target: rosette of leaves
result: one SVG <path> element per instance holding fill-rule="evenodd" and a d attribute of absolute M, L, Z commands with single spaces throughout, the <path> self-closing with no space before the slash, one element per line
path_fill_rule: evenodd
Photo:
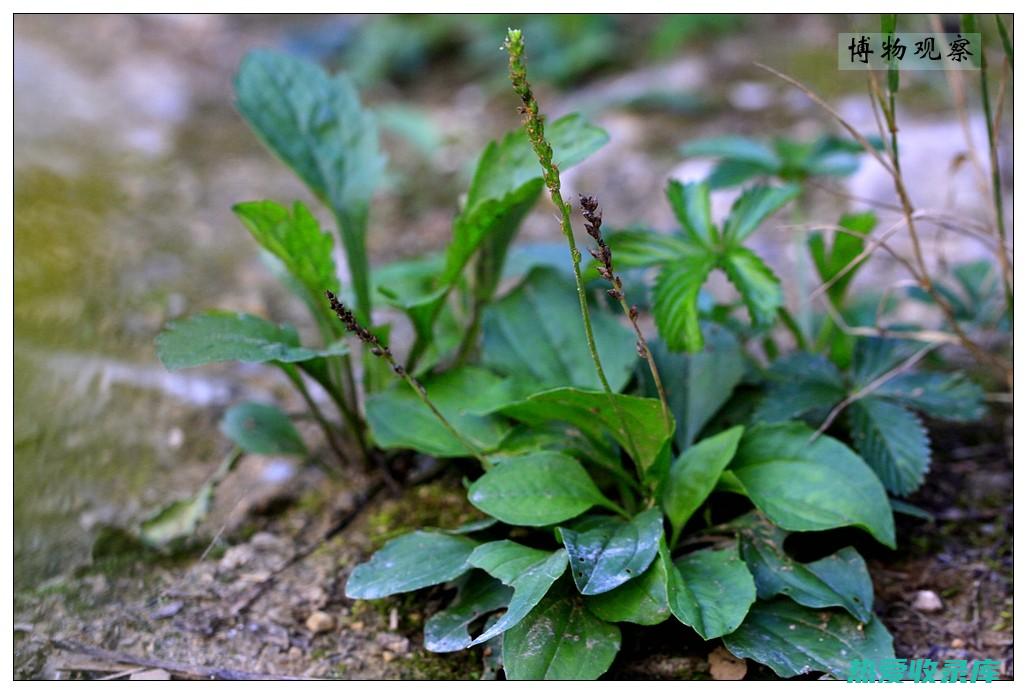
<path fill-rule="evenodd" d="M 859 456 L 835 439 L 823 436 L 810 444 L 811 429 L 799 423 L 735 427 L 705 438 L 677 456 L 669 455 L 669 438 L 656 400 L 616 394 L 618 407 L 630 422 L 639 465 L 623 465 L 624 445 L 605 393 L 574 388 L 545 390 L 500 408 L 501 416 L 521 422 L 491 454 L 489 468 L 467 487 L 468 501 L 490 519 L 452 530 L 422 529 L 391 540 L 349 575 L 346 596 L 369 600 L 436 586 L 452 596 L 449 606 L 429 618 L 424 627 L 425 648 L 435 652 L 450 652 L 480 645 L 500 654 L 507 679 L 591 679 L 608 670 L 621 646 L 621 624 L 655 625 L 671 620 L 709 640 L 721 639 L 733 653 L 768 664 L 782 677 L 818 671 L 845 677 L 851 657 L 893 657 L 890 635 L 872 612 L 872 588 L 864 562 L 851 547 L 811 564 L 798 563 L 783 550 L 788 532 L 812 532 L 846 526 L 860 527 L 883 544 L 894 547 L 894 523 L 883 486 Z M 733 539 L 702 542 L 703 516 L 718 485 L 748 497 L 756 511 L 721 529 Z M 551 426 L 562 435 L 540 433 Z"/>
<path fill-rule="evenodd" d="M 769 368 L 764 398 L 754 413 L 754 420 L 770 423 L 802 418 L 818 426 L 838 405 L 846 405 L 844 421 L 854 446 L 892 494 L 906 496 L 921 487 L 931 461 L 930 439 L 921 415 L 940 420 L 961 422 L 978 420 L 984 412 L 981 388 L 963 375 L 902 369 L 902 365 L 917 349 L 913 343 L 903 340 L 876 338 L 858 339 L 851 368 L 843 372 L 825 356 L 799 352 L 780 359 Z"/>
<path fill-rule="evenodd" d="M 666 193 L 670 204 L 683 230 L 669 235 L 646 230 L 628 230 L 610 234 L 608 241 L 620 268 L 658 266 L 659 272 L 652 290 L 653 315 L 662 340 L 673 351 L 699 352 L 705 344 L 699 322 L 699 295 L 710 274 L 717 269 L 723 271 L 739 293 L 755 328 L 766 328 L 772 325 L 784 300 L 780 281 L 756 253 L 744 245 L 744 241 L 775 212 L 797 196 L 799 187 L 791 184 L 780 187 L 758 186 L 746 190 L 738 197 L 726 219 L 719 226 L 712 221 L 709 183 L 684 183 L 674 180 L 669 183 Z"/>
<path fill-rule="evenodd" d="M 859 155 L 865 151 L 858 142 L 833 135 L 825 135 L 811 142 L 799 142 L 781 137 L 766 142 L 739 136 L 727 136 L 696 140 L 681 146 L 680 151 L 685 157 L 717 159 L 717 163 L 706 180 L 712 190 L 737 186 L 756 179 L 773 179 L 784 182 L 801 183 L 811 177 L 845 177 L 855 172 L 859 164 Z"/>

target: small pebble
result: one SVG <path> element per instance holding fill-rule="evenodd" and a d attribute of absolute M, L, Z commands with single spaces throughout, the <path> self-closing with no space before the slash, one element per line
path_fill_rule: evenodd
<path fill-rule="evenodd" d="M 349 626 L 350 629 L 357 632 L 362 631 L 366 625 L 361 621 L 353 621 Z"/>
<path fill-rule="evenodd" d="M 399 617 L 397 608 L 392 608 L 389 615 L 389 625 L 388 623 L 389 630 L 394 631 L 398 629 L 399 621 Z"/>
<path fill-rule="evenodd" d="M 396 654 L 390 651 L 386 651 L 382 652 L 382 658 L 385 663 L 390 663 L 396 659 Z"/>
<path fill-rule="evenodd" d="M 951 647 L 955 649 L 960 649 L 964 648 L 966 644 L 964 640 L 960 638 L 956 638 L 951 641 Z"/>
<path fill-rule="evenodd" d="M 308 630 L 315 634 L 323 633 L 331 631 L 335 628 L 336 622 L 334 616 L 322 611 L 315 611 L 306 619 L 306 626 Z"/>
<path fill-rule="evenodd" d="M 943 610 L 943 604 L 939 596 L 933 590 L 920 590 L 916 592 L 912 605 L 912 608 L 925 613 L 934 613 Z"/>

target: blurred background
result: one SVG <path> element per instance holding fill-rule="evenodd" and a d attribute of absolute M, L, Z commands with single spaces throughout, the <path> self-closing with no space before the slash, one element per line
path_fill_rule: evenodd
<path fill-rule="evenodd" d="M 221 408 L 246 396 L 267 397 L 281 385 L 266 369 L 230 365 L 168 374 L 156 360 L 152 339 L 167 320 L 208 307 L 244 310 L 284 321 L 294 306 L 260 262 L 256 247 L 229 210 L 233 203 L 251 199 L 309 200 L 300 182 L 259 144 L 233 109 L 231 79 L 243 54 L 253 48 L 271 46 L 353 74 L 377 118 L 389 159 L 387 180 L 372 208 L 369 243 L 372 260 L 381 263 L 443 249 L 478 154 L 487 142 L 519 124 L 515 98 L 507 85 L 502 40 L 507 26 L 524 28 L 532 80 L 550 118 L 580 110 L 611 133 L 611 143 L 565 177 L 568 190 L 598 195 L 609 228 L 640 224 L 667 230 L 675 225 L 662 193 L 668 178 L 693 179 L 708 174 L 710 163 L 683 158 L 678 147 L 698 137 L 735 134 L 765 139 L 782 134 L 803 141 L 841 130 L 802 93 L 752 64 L 760 61 L 805 82 L 864 133 L 876 133 L 865 73 L 837 70 L 836 34 L 879 31 L 878 16 L 185 16 L 20 16 L 15 17 L 15 573 L 17 589 L 31 588 L 85 560 L 98 526 L 132 523 L 169 498 L 192 492 L 218 463 L 227 445 L 215 431 Z M 966 128 L 984 155 L 985 132 L 977 94 L 978 73 L 960 73 L 969 113 L 965 124 L 959 119 L 947 73 L 904 71 L 899 101 L 903 167 L 917 206 L 987 219 L 991 208 L 967 159 Z M 792 228 L 760 230 L 755 244 L 794 294 L 802 268 Z M 893 203 L 890 179 L 866 157 L 857 173 L 834 186 L 858 198 Z M 934 263 L 991 257 L 984 245 L 926 227 Z M 842 211 L 866 207 L 834 191 L 813 194 L 805 221 L 835 224 Z M 522 242 L 548 242 L 560 238 L 550 208 L 542 203 L 522 228 Z M 1000 149 L 1006 191 L 1011 191 L 1011 85 L 1008 81 Z M 858 281 L 879 288 L 903 276 L 879 254 Z M 898 31 L 930 31 L 934 21 L 955 32 L 957 17 L 902 16 Z M 278 483 L 293 471 L 281 466 L 261 470 L 252 483 Z M 984 27 L 984 46 L 1000 65 L 1000 48 L 990 19 Z M 726 210 L 737 191 L 717 193 L 714 203 Z"/>

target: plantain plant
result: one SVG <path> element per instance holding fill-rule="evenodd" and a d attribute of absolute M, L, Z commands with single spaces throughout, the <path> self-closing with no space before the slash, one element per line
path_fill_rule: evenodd
<path fill-rule="evenodd" d="M 459 528 L 417 530 L 392 540 L 350 574 L 345 591 L 350 598 L 375 599 L 441 585 L 454 591 L 450 605 L 424 623 L 424 647 L 438 653 L 485 645 L 511 679 L 589 679 L 607 672 L 621 646 L 621 624 L 655 625 L 671 619 L 707 640 L 720 639 L 736 655 L 765 663 L 783 677 L 818 671 L 844 677 L 851 659 L 894 656 L 890 635 L 872 612 L 872 584 L 864 561 L 851 546 L 812 563 L 798 563 L 783 550 L 788 534 L 854 526 L 886 546 L 895 547 L 893 515 L 883 485 L 863 459 L 839 441 L 797 422 L 735 426 L 702 436 L 696 434 L 710 418 L 679 392 L 696 381 L 686 377 L 661 380 L 655 353 L 668 354 L 668 345 L 617 325 L 601 304 L 589 300 L 579 268 L 580 260 L 544 122 L 525 75 L 523 35 L 511 29 L 505 45 L 527 132 L 567 240 L 577 286 L 548 270 L 535 271 L 485 314 L 481 361 L 508 376 L 474 372 L 474 390 L 449 380 L 436 404 L 416 426 L 402 425 L 402 444 L 436 452 L 474 449 L 484 472 L 467 486 L 467 500 L 485 516 Z M 684 201 L 679 208 L 689 237 L 674 246 L 666 262 L 680 262 L 689 251 L 722 262 L 791 193 L 760 189 L 738 205 L 722 233 Z M 617 247 L 604 241 L 596 201 L 586 197 L 581 203 L 600 276 L 635 327 L 639 310 L 627 303 L 624 284 L 614 269 Z M 633 337 L 635 352 L 646 360 L 657 397 L 624 393 L 633 365 L 622 345 Z M 717 500 L 727 494 L 743 497 L 750 510 L 715 524 L 710 520 Z M 343 324 L 365 342 L 373 338 L 344 306 L 335 305 Z M 681 198 L 704 203 L 702 187 L 680 187 Z M 409 376 L 389 353 L 377 350 L 403 377 Z M 693 310 L 691 299 L 673 304 L 678 312 Z M 415 382 L 403 390 L 434 396 Z M 527 339 L 525 328 L 544 333 L 545 339 Z M 683 439 L 675 434 L 681 422 L 690 430 Z M 398 393 L 385 411 L 397 412 Z"/>
<path fill-rule="evenodd" d="M 848 527 L 861 545 L 897 546 L 891 498 L 918 488 L 929 464 L 929 446 L 918 412 L 941 418 L 971 419 L 981 414 L 980 389 L 960 377 L 912 371 L 908 344 L 892 337 L 860 340 L 825 319 L 815 339 L 807 337 L 784 307 L 782 283 L 747 241 L 798 194 L 809 175 L 849 173 L 856 155 L 840 140 L 760 150 L 763 167 L 744 169 L 765 180 L 741 192 L 724 220 L 713 220 L 709 194 L 718 181 L 670 182 L 665 195 L 681 228 L 668 234 L 640 228 L 605 233 L 599 201 L 587 195 L 578 202 L 593 261 L 582 265 L 572 204 L 562 197 L 561 173 L 601 147 L 609 136 L 577 114 L 546 123 L 527 78 L 523 35 L 511 29 L 505 47 L 524 125 L 485 147 L 444 253 L 370 269 L 365 250 L 373 196 L 383 165 L 372 113 L 363 107 L 348 79 L 283 55 L 261 52 L 246 57 L 236 82 L 239 109 L 264 143 L 300 176 L 334 219 L 349 266 L 349 283 L 338 281 L 333 237 L 303 203 L 246 202 L 234 208 L 276 275 L 302 300 L 320 337 L 315 347 L 302 344 L 295 328 L 251 315 L 215 312 L 174 321 L 158 338 L 158 354 L 170 369 L 231 360 L 273 364 L 296 387 L 344 465 L 356 458 L 376 462 L 387 476 L 389 456 L 412 453 L 477 460 L 466 483 L 467 499 L 482 517 L 458 528 L 420 528 L 388 542 L 347 578 L 347 597 L 375 599 L 429 588 L 451 600 L 424 624 L 424 646 L 435 653 L 483 646 L 491 665 L 500 662 L 508 679 L 596 679 L 613 665 L 625 627 L 674 623 L 787 677 L 816 672 L 844 678 L 852 660 L 893 658 L 891 637 L 873 610 L 873 584 L 858 550 L 823 532 Z M 243 403 L 228 411 L 222 428 L 238 447 L 196 498 L 152 518 L 146 529 L 154 544 L 194 528 L 214 489 L 242 452 L 310 455 L 287 415 L 273 406 Z M 853 315 L 846 295 L 876 218 L 859 214 L 841 217 L 842 235 L 811 234 L 807 245 L 833 314 Z M 518 227 L 544 193 L 555 208 L 571 262 L 509 262 Z M 740 305 L 716 304 L 704 290 L 710 273 L 721 269 L 739 293 Z M 784 547 L 796 533 L 832 550 L 817 560 L 800 563 Z M 400 314 L 410 323 L 414 340 L 407 350 L 390 343 L 391 322 Z M 775 361 L 774 333 L 790 330 L 799 352 Z M 754 152 L 756 144 L 692 146 L 690 154 Z M 655 275 L 653 284 L 621 278 L 622 269 Z M 747 347 L 758 337 L 771 364 Z M 643 329 L 650 311 L 656 335 Z"/>

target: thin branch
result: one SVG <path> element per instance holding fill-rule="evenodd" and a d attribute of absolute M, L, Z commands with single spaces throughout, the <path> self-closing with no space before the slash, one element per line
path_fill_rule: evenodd
<path fill-rule="evenodd" d="M 813 442 L 824 433 L 842 412 L 853 403 L 869 395 L 899 374 L 916 364 L 931 351 L 940 345 L 935 343 L 926 345 L 907 359 L 875 379 L 863 387 L 847 396 L 831 410 L 820 426 L 810 438 L 809 443 Z"/>

